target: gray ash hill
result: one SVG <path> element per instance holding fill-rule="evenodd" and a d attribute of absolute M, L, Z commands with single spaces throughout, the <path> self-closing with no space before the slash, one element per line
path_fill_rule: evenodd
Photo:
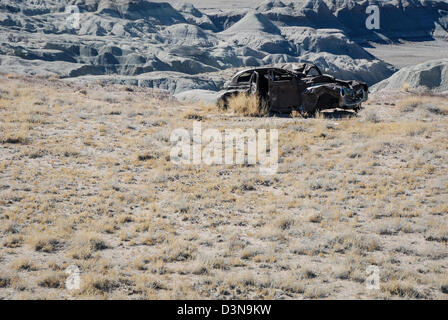
<path fill-rule="evenodd" d="M 438 1 L 398 0 L 390 1 L 310 0 L 301 2 L 285 3 L 279 0 L 267 1 L 252 10 L 200 10 L 187 3 L 173 5 L 164 3 L 139 0 L 2 0 L 0 4 L 0 72 L 47 76 L 53 75 L 82 82 L 97 81 L 154 87 L 168 90 L 173 93 L 196 89 L 217 91 L 221 89 L 228 78 L 228 69 L 283 63 L 308 61 L 316 63 L 326 72 L 341 78 L 355 78 L 373 84 L 389 77 L 396 71 L 394 67 L 372 56 L 362 46 L 366 41 L 391 42 L 402 40 L 421 40 L 448 37 L 448 3 Z M 380 5 L 382 16 L 381 30 L 368 31 L 365 26 L 365 8 L 371 3 Z M 70 22 L 67 9 L 75 5 L 79 10 L 79 26 Z M 404 21 L 397 24 L 398 17 Z"/>
<path fill-rule="evenodd" d="M 411 90 L 419 90 L 430 91 L 434 93 L 441 93 L 448 94 L 448 58 L 444 59 L 432 60 L 413 66 L 406 67 L 401 69 L 389 78 L 382 81 L 374 85 L 371 89 L 373 92 L 383 90 L 389 90 L 393 91 L 400 90 L 405 87 Z"/>

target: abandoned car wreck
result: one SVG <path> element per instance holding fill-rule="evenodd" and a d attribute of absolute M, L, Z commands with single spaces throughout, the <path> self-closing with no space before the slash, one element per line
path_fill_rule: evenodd
<path fill-rule="evenodd" d="M 280 67 L 260 67 L 239 71 L 232 79 L 228 87 L 218 98 L 218 107 L 227 109 L 229 98 L 242 93 L 256 95 L 259 99 L 259 104 L 264 103 L 271 113 L 290 113 L 295 110 L 303 114 L 312 115 L 321 110 L 338 108 L 356 111 L 360 110 L 362 102 L 366 101 L 368 97 L 368 87 L 366 83 L 354 80 L 347 81 L 337 79 L 332 76 L 322 73 L 316 65 L 309 63 L 302 63 L 298 64 L 286 64 Z"/>

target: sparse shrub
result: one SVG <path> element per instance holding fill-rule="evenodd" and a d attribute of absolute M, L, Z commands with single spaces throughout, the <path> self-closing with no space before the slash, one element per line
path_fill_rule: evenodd
<path fill-rule="evenodd" d="M 185 111 L 184 118 L 190 120 L 202 121 L 203 119 L 204 118 L 200 115 L 191 110 Z"/>
<path fill-rule="evenodd" d="M 123 224 L 133 222 L 134 220 L 133 216 L 128 214 L 123 214 L 117 217 L 117 221 L 119 224 Z"/>
<path fill-rule="evenodd" d="M 146 264 L 148 263 L 148 259 L 147 259 L 143 257 L 138 257 L 134 262 L 134 267 L 138 270 L 147 270 Z"/>
<path fill-rule="evenodd" d="M 411 299 L 425 299 L 425 294 L 416 288 L 416 284 L 401 280 L 392 280 L 384 283 L 381 287 L 384 291 L 392 295 L 397 296 L 404 298 Z"/>
<path fill-rule="evenodd" d="M 322 189 L 322 185 L 321 181 L 316 179 L 317 180 L 312 180 L 309 184 L 310 189 L 315 190 L 317 190 Z"/>
<path fill-rule="evenodd" d="M 80 154 L 80 152 L 72 147 L 70 146 L 66 146 L 68 147 L 63 148 L 57 151 L 62 155 L 65 157 L 78 157 Z"/>
<path fill-rule="evenodd" d="M 112 96 L 108 95 L 107 95 L 104 97 L 104 101 L 110 104 L 114 104 L 118 103 L 118 99 Z"/>
<path fill-rule="evenodd" d="M 359 158 L 361 158 L 365 152 L 362 146 L 354 146 L 347 154 L 348 157 L 352 159 Z"/>
<path fill-rule="evenodd" d="M 2 276 L 0 276 L 0 288 L 6 288 L 10 286 L 10 282 L 11 282 L 10 278 Z"/>
<path fill-rule="evenodd" d="M 24 133 L 23 132 L 19 132 L 17 133 L 9 133 L 5 135 L 1 138 L 0 142 L 4 144 L 26 144 L 28 143 L 28 139 Z"/>
<path fill-rule="evenodd" d="M 313 223 L 320 223 L 322 220 L 322 214 L 319 212 L 312 212 L 308 214 L 306 218 L 307 221 Z"/>
<path fill-rule="evenodd" d="M 49 288 L 63 288 L 65 284 L 66 276 L 64 273 L 56 272 L 58 273 L 51 272 L 49 272 L 40 277 L 38 281 L 38 285 L 42 287 Z"/>
<path fill-rule="evenodd" d="M 107 244 L 101 239 L 92 234 L 86 233 L 82 233 L 74 240 L 72 252 L 71 256 L 76 259 L 87 259 L 91 258 L 94 252 L 102 250 L 108 248 Z"/>
<path fill-rule="evenodd" d="M 241 250 L 245 248 L 247 244 L 245 241 L 241 240 L 240 236 L 236 234 L 230 236 L 228 241 L 227 242 L 229 250 L 233 251 L 237 250 Z"/>
<path fill-rule="evenodd" d="M 251 248 L 245 248 L 241 254 L 241 259 L 248 260 L 257 255 L 257 251 L 255 249 Z"/>
<path fill-rule="evenodd" d="M 329 191 L 333 191 L 334 189 L 334 187 L 331 181 L 325 178 L 323 179 L 316 179 L 309 182 L 309 186 L 311 190 L 321 190 L 321 189 L 328 192 Z"/>
<path fill-rule="evenodd" d="M 380 249 L 381 248 L 379 240 L 377 237 L 371 236 L 358 235 L 349 233 L 339 235 L 329 241 L 329 245 L 334 248 L 338 252 L 353 251 L 360 254 L 364 254 L 366 252 L 372 252 Z"/>
<path fill-rule="evenodd" d="M 173 240 L 175 241 L 169 241 L 169 244 L 166 246 L 164 258 L 164 262 L 186 261 L 192 257 L 192 250 L 191 246 L 177 240 Z"/>
<path fill-rule="evenodd" d="M 18 258 L 12 262 L 12 268 L 18 271 L 34 271 L 37 269 L 35 265 L 32 262 L 32 261 L 27 258 Z"/>
<path fill-rule="evenodd" d="M 151 264 L 150 270 L 153 274 L 157 274 L 162 275 L 167 273 L 167 271 L 166 262 L 161 259 L 158 259 L 155 264 Z"/>
<path fill-rule="evenodd" d="M 142 243 L 145 245 L 151 246 L 162 243 L 165 241 L 166 241 L 166 237 L 167 237 L 165 233 L 158 230 L 154 232 L 149 232 L 148 235 L 143 238 Z"/>
<path fill-rule="evenodd" d="M 304 269 L 300 271 L 300 278 L 303 279 L 313 279 L 317 277 L 317 273 L 313 270 L 309 269 Z"/>
<path fill-rule="evenodd" d="M 442 283 L 441 288 L 442 293 L 447 294 L 448 294 L 448 283 L 444 284 L 443 285 Z"/>
<path fill-rule="evenodd" d="M 43 235 L 45 236 L 39 236 L 32 239 L 31 240 L 31 244 L 33 248 L 37 251 L 45 252 L 48 253 L 52 253 L 58 250 L 62 245 L 62 243 L 58 239 L 48 236 Z"/>
<path fill-rule="evenodd" d="M 55 260 L 51 260 L 48 262 L 48 266 L 51 270 L 55 271 L 59 271 L 63 269 L 64 269 L 63 265 L 58 264 Z"/>
<path fill-rule="evenodd" d="M 298 243 L 294 245 L 291 249 L 292 254 L 303 255 L 314 256 L 319 255 L 322 251 L 320 247 L 319 243 L 316 243 L 307 242 L 303 243 Z"/>
<path fill-rule="evenodd" d="M 140 161 L 145 161 L 159 158 L 159 155 L 157 153 L 153 153 L 145 152 L 147 153 L 138 154 L 137 156 L 137 160 Z"/>
<path fill-rule="evenodd" d="M 398 102 L 398 106 L 402 112 L 411 112 L 415 110 L 418 107 L 423 104 L 423 100 L 421 97 L 413 96 L 412 97 L 406 98 Z"/>
<path fill-rule="evenodd" d="M 145 274 L 141 275 L 140 274 L 134 277 L 134 281 L 136 284 L 136 290 L 139 292 L 147 294 L 149 292 L 147 291 L 151 292 L 154 290 L 166 289 L 165 287 L 160 280 L 153 276 L 149 276 Z"/>
<path fill-rule="evenodd" d="M 408 135 L 412 137 L 421 135 L 427 131 L 428 127 L 427 125 L 421 124 L 409 124 L 406 128 L 405 126 L 405 130 Z"/>
<path fill-rule="evenodd" d="M 415 95 L 410 97 L 403 99 L 398 102 L 398 106 L 402 113 L 406 113 L 418 111 L 423 112 L 427 111 L 427 114 L 423 113 L 422 112 L 421 116 L 427 116 L 434 115 L 443 116 L 448 115 L 448 107 L 443 103 L 444 99 L 440 97 L 434 96 Z"/>
<path fill-rule="evenodd" d="M 278 228 L 282 230 L 286 230 L 290 228 L 294 223 L 294 219 L 292 218 L 288 215 L 285 215 L 280 217 L 275 220 L 275 224 Z"/>
<path fill-rule="evenodd" d="M 190 208 L 189 202 L 183 197 L 181 197 L 175 201 L 173 205 L 176 212 L 183 213 L 188 213 L 188 212 Z"/>
<path fill-rule="evenodd" d="M 425 233 L 426 235 L 426 240 L 428 241 L 432 241 L 444 243 L 448 243 L 448 226 L 440 221 L 438 225 L 433 227 L 428 227 Z"/>
<path fill-rule="evenodd" d="M 317 285 L 307 286 L 305 291 L 304 293 L 304 297 L 308 299 L 321 299 L 326 297 L 327 295 L 328 297 L 328 290 L 316 284 Z"/>
<path fill-rule="evenodd" d="M 407 82 L 403 83 L 402 87 L 402 91 L 407 92 L 409 91 L 409 84 L 410 83 Z"/>
<path fill-rule="evenodd" d="M 20 232 L 21 228 L 22 227 L 18 224 L 11 222 L 7 223 L 5 223 L 3 230 L 4 233 L 8 234 L 16 234 Z"/>
<path fill-rule="evenodd" d="M 335 278 L 338 279 L 345 280 L 349 279 L 350 275 L 350 268 L 347 266 L 341 265 L 343 266 L 334 266 L 332 272 Z"/>
<path fill-rule="evenodd" d="M 119 287 L 119 282 L 113 279 L 111 275 L 108 276 L 91 273 L 90 274 L 86 274 L 83 278 L 81 290 L 80 291 L 85 294 L 90 295 L 110 293 L 115 289 Z"/>
<path fill-rule="evenodd" d="M 280 279 L 276 281 L 276 287 L 289 293 L 293 293 L 302 294 L 305 292 L 305 286 L 303 282 L 292 276 L 288 276 L 288 277 Z"/>
<path fill-rule="evenodd" d="M 208 265 L 205 263 L 201 261 L 195 261 L 190 267 L 189 269 L 190 273 L 194 274 L 195 275 L 204 275 L 208 274 Z"/>
<path fill-rule="evenodd" d="M 242 286 L 242 287 L 247 286 L 252 286 L 256 284 L 256 280 L 254 275 L 252 272 L 248 271 L 243 271 L 229 276 L 227 281 L 231 288 L 233 287 L 237 287 Z"/>
<path fill-rule="evenodd" d="M 432 103 L 429 103 L 425 105 L 427 111 L 432 114 L 439 115 L 448 115 L 448 107 L 444 106 L 439 106 Z"/>
<path fill-rule="evenodd" d="M 10 248 L 14 248 L 21 247 L 23 243 L 23 239 L 21 236 L 17 235 L 9 235 L 4 242 L 4 246 Z"/>
<path fill-rule="evenodd" d="M 256 189 L 255 186 L 255 182 L 253 179 L 245 178 L 241 180 L 236 182 L 235 185 L 232 186 L 232 192 L 234 192 L 238 190 L 243 192 L 248 191 L 252 191 Z"/>

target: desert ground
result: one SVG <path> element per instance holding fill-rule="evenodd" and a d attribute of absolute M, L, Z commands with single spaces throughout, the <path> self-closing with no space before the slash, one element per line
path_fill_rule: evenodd
<path fill-rule="evenodd" d="M 251 117 L 239 115 L 238 110 L 224 112 L 211 105 L 180 103 L 158 91 L 147 88 L 92 85 L 85 87 L 56 79 L 0 75 L 0 299 L 215 299 L 321 299 L 446 299 L 448 295 L 448 202 L 448 97 L 408 91 L 373 95 L 358 116 L 342 112 L 318 114 L 315 118 L 289 117 Z M 279 129 L 279 169 L 277 174 L 262 176 L 256 167 L 247 165 L 177 166 L 170 161 L 170 133 L 181 126 L 191 131 L 193 121 L 200 121 L 203 128 Z M 66 268 L 72 265 L 80 268 L 80 289 L 66 289 Z M 368 266 L 378 266 L 381 286 L 378 290 L 366 288 Z"/>

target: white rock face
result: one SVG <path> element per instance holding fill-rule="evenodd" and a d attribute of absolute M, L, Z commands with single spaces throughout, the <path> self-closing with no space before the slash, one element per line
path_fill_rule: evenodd
<path fill-rule="evenodd" d="M 390 76 L 395 70 L 392 66 L 372 56 L 358 44 L 366 39 L 382 41 L 406 36 L 406 30 L 412 30 L 407 35 L 416 37 L 435 36 L 442 38 L 448 34 L 448 4 L 416 0 L 411 1 L 401 0 L 380 4 L 382 10 L 399 17 L 405 13 L 422 18 L 417 29 L 406 24 L 402 26 L 386 19 L 377 33 L 366 31 L 364 24 L 367 1 L 357 2 L 350 0 L 312 0 L 284 3 L 279 0 L 265 1 L 257 9 L 207 10 L 199 10 L 190 4 L 179 4 L 157 3 L 144 0 L 2 0 L 0 4 L 0 72 L 40 75 L 54 75 L 64 78 L 78 78 L 83 81 L 123 82 L 151 86 L 159 86 L 175 93 L 191 89 L 219 90 L 227 79 L 219 73 L 227 69 L 309 60 L 315 62 L 327 72 L 344 79 L 357 79 L 373 84 Z M 76 5 L 79 11 L 79 24 L 72 24 L 74 16 L 66 13 L 69 5 Z M 212 71 L 214 76 L 205 76 Z"/>
<path fill-rule="evenodd" d="M 448 58 L 446 59 L 436 60 L 430 61 L 410 67 L 407 67 L 402 69 L 389 78 L 378 83 L 370 89 L 373 92 L 383 90 L 400 90 L 405 84 L 409 86 L 410 89 L 417 89 L 421 88 L 430 90 L 437 93 L 448 92 Z"/>

